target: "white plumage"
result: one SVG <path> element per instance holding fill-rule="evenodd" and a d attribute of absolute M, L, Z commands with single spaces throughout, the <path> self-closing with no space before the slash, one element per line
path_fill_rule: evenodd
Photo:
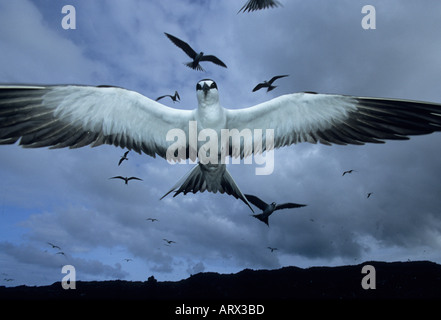
<path fill-rule="evenodd" d="M 301 142 L 332 144 L 348 144 L 381 143 L 386 139 L 408 139 L 409 135 L 426 134 L 441 130 L 441 104 L 416 101 L 308 93 L 297 93 L 280 96 L 252 107 L 241 109 L 226 109 L 221 106 L 217 85 L 213 80 L 203 79 L 197 85 L 198 108 L 191 110 L 174 109 L 146 97 L 136 92 L 117 87 L 101 86 L 0 86 L 0 144 L 12 144 L 16 142 L 25 147 L 78 148 L 86 145 L 97 146 L 103 144 L 110 144 L 154 156 L 167 157 L 167 150 L 173 142 L 166 139 L 167 133 L 172 129 L 180 129 L 189 135 L 189 121 L 197 121 L 197 131 L 209 128 L 219 133 L 223 129 L 239 129 L 262 130 L 262 152 L 266 149 L 266 129 L 274 129 L 274 142 L 269 148 L 277 148 Z M 167 193 L 175 191 L 175 196 L 180 193 L 204 191 L 228 193 L 250 205 L 223 164 L 199 164 Z M 241 145 L 241 150 L 234 153 L 241 156 L 254 153 L 254 143 L 250 146 Z M 188 140 L 185 149 L 185 158 L 190 154 Z M 221 148 L 219 148 L 219 161 L 221 156 Z"/>

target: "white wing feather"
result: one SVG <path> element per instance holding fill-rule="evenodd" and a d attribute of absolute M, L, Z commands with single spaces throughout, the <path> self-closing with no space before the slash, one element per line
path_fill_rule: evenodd
<path fill-rule="evenodd" d="M 20 144 L 26 147 L 37 147 L 50 146 L 54 148 L 68 147 L 75 148 L 90 144 L 94 146 L 104 144 L 112 144 L 148 154 L 152 156 L 158 155 L 165 158 L 167 148 L 172 142 L 166 140 L 166 134 L 171 129 L 180 129 L 188 132 L 188 122 L 194 118 L 194 111 L 173 109 L 133 91 L 115 87 L 67 86 L 0 86 L 0 144 L 14 143 L 20 138 Z"/>
<path fill-rule="evenodd" d="M 441 104 L 407 100 L 359 97 L 340 95 L 304 93 L 296 93 L 281 96 L 249 108 L 227 110 L 227 126 L 229 130 L 236 129 L 240 131 L 246 128 L 251 130 L 262 129 L 263 136 L 254 136 L 254 145 L 262 145 L 262 151 L 302 142 L 330 144 L 363 144 L 367 142 L 378 143 L 384 143 L 383 139 L 392 139 L 399 140 L 408 139 L 408 135 L 426 134 L 436 131 L 441 131 Z M 241 145 L 241 157 L 251 154 L 253 146 Z M 274 129 L 274 141 L 266 141 L 266 129 Z M 237 154 L 237 150 L 231 150 L 233 155 Z"/>

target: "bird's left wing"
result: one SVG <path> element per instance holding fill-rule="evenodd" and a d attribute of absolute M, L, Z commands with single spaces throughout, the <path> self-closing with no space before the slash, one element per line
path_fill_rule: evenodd
<path fill-rule="evenodd" d="M 275 209 L 278 210 L 282 209 L 297 208 L 306 206 L 305 204 L 289 203 L 284 203 L 282 204 L 278 204 Z"/>
<path fill-rule="evenodd" d="M 0 85 L 0 144 L 12 144 L 20 139 L 20 145 L 27 147 L 45 147 L 60 148 L 65 147 L 76 148 L 88 145 L 97 146 L 103 144 L 111 144 L 153 156 L 158 155 L 166 159 L 168 147 L 174 142 L 167 140 L 167 132 L 172 129 L 180 129 L 188 133 L 189 121 L 194 118 L 193 111 L 173 109 L 152 100 L 136 92 L 121 88 L 104 86 L 99 87 L 70 85 L 50 86 L 24 86 Z"/>
<path fill-rule="evenodd" d="M 227 127 L 230 131 L 236 129 L 241 132 L 245 129 L 250 129 L 253 133 L 257 129 L 262 129 L 262 135 L 253 134 L 253 144 L 263 146 L 257 152 L 301 142 L 322 143 L 327 145 L 336 144 L 344 145 L 348 144 L 383 143 L 385 139 L 401 140 L 408 139 L 408 135 L 415 135 L 426 134 L 441 130 L 441 104 L 417 101 L 393 99 L 358 97 L 353 96 L 309 93 L 296 93 L 281 96 L 255 106 L 242 109 L 227 109 Z M 244 146 L 242 142 L 240 156 L 247 156 L 256 151 L 249 143 Z M 230 151 L 235 158 L 239 153 L 237 149 Z M 273 139 L 267 135 L 272 132 L 266 129 L 273 129 L 274 134 Z"/>
<path fill-rule="evenodd" d="M 210 55 L 203 55 L 200 60 L 201 61 L 210 61 L 220 66 L 227 68 L 226 64 L 218 58 L 216 56 Z"/>

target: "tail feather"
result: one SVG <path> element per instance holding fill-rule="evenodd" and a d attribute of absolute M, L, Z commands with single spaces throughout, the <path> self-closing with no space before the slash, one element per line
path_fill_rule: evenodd
<path fill-rule="evenodd" d="M 269 226 L 269 222 L 268 220 L 269 216 L 262 213 L 261 214 L 251 215 L 254 217 L 258 219 L 263 222 Z"/>
<path fill-rule="evenodd" d="M 162 199 L 172 192 L 175 192 L 174 197 L 181 193 L 186 194 L 190 192 L 194 193 L 206 191 L 216 193 L 219 191 L 221 193 L 226 193 L 233 196 L 237 199 L 241 200 L 254 212 L 249 202 L 236 184 L 234 180 L 227 170 L 225 165 L 213 166 L 211 167 L 198 164 L 196 166 L 179 180 L 161 199 Z"/>

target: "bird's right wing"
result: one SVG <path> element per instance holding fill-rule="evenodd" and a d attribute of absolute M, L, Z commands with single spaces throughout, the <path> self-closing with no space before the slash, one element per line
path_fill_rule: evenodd
<path fill-rule="evenodd" d="M 249 202 L 250 202 L 257 207 L 263 211 L 266 209 L 267 205 L 266 203 L 259 198 L 253 195 L 245 194 L 245 196 Z"/>
<path fill-rule="evenodd" d="M 135 151 L 139 153 L 143 152 L 153 157 L 157 155 L 167 158 L 167 149 L 174 141 L 167 141 L 167 133 L 172 129 L 179 129 L 188 132 L 189 121 L 194 119 L 194 111 L 173 109 L 152 100 L 136 92 L 116 87 L 101 87 L 69 85 L 51 86 L 24 86 L 0 85 L 0 144 L 12 144 L 20 140 L 20 145 L 27 147 L 78 148 L 86 145 L 97 146 L 103 144 L 109 144 Z"/>
<path fill-rule="evenodd" d="M 175 44 L 175 45 L 183 50 L 189 57 L 193 59 L 196 57 L 197 53 L 192 49 L 190 45 L 183 41 L 179 39 L 174 36 L 167 33 L 164 34 Z"/>
<path fill-rule="evenodd" d="M 264 87 L 264 84 L 262 83 L 260 83 L 256 85 L 252 91 L 253 92 L 257 91 L 258 90 L 259 90 Z"/>
<path fill-rule="evenodd" d="M 276 7 L 280 5 L 279 1 L 273 0 L 248 0 L 245 4 L 239 11 L 238 13 L 242 11 L 243 12 L 249 12 L 264 9 L 271 7 Z"/>

